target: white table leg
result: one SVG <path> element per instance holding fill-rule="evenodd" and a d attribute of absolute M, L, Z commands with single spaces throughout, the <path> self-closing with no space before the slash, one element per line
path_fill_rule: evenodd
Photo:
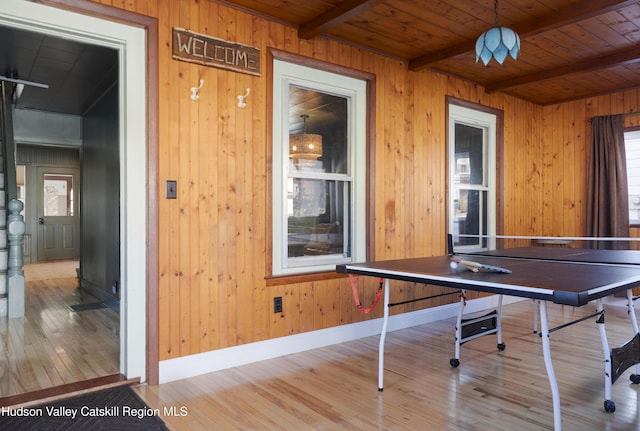
<path fill-rule="evenodd" d="M 451 366 L 455 367 L 459 367 L 460 349 L 462 338 L 462 321 L 464 313 L 464 309 L 466 304 L 466 290 L 462 290 L 460 294 L 459 309 L 456 324 L 455 331 L 455 339 L 454 358 L 450 362 Z"/>
<path fill-rule="evenodd" d="M 501 294 L 500 293 L 498 301 L 496 322 L 497 326 L 497 338 L 498 348 L 504 350 L 504 346 L 502 338 L 502 329 L 501 319 L 502 311 L 503 295 Z"/>
<path fill-rule="evenodd" d="M 549 329 L 548 322 L 546 301 L 540 301 L 540 316 L 541 332 L 543 352 L 544 360 L 547 372 L 552 394 L 554 421 L 554 431 L 561 431 L 562 427 L 561 414 L 561 409 L 559 391 L 551 358 L 550 350 Z"/>
<path fill-rule="evenodd" d="M 383 391 L 384 358 L 384 346 L 386 335 L 388 323 L 389 315 L 389 279 L 385 279 L 384 294 L 384 310 L 383 325 L 380 338 L 379 347 L 379 357 L 378 390 Z"/>
<path fill-rule="evenodd" d="M 633 290 L 629 289 L 627 291 L 627 296 L 628 312 L 630 316 L 632 322 L 632 326 L 634 333 L 634 335 L 639 332 L 636 314 L 635 313 L 635 309 L 633 300 L 632 291 Z"/>
<path fill-rule="evenodd" d="M 611 352 L 606 334 L 603 315 L 602 314 L 597 323 L 600 335 L 604 358 L 605 370 L 605 398 L 604 405 L 605 411 L 610 412 L 615 411 L 615 405 L 611 399 L 612 397 L 612 373 Z M 596 301 L 597 307 L 597 312 L 603 312 L 602 298 Z"/>

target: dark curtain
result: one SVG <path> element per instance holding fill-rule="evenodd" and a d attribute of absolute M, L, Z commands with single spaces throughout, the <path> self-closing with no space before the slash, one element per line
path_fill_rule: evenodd
<path fill-rule="evenodd" d="M 628 192 L 623 117 L 619 115 L 592 117 L 592 132 L 588 190 L 587 236 L 592 237 L 629 237 L 629 217 Z M 626 242 L 608 241 L 597 241 L 593 246 L 600 248 L 606 248 L 619 249 L 628 247 Z"/>

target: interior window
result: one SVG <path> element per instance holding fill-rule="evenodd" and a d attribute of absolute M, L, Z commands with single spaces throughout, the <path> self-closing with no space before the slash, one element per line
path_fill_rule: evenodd
<path fill-rule="evenodd" d="M 366 85 L 364 81 L 291 63 L 274 60 L 273 218 L 273 275 L 333 270 L 336 263 L 347 263 L 363 257 L 365 252 L 365 191 L 366 135 L 365 131 Z"/>
<path fill-rule="evenodd" d="M 494 248 L 495 240 L 489 237 L 495 236 L 496 210 L 496 179 L 495 153 L 496 141 L 496 117 L 492 114 L 452 104 L 449 107 L 449 128 L 448 159 L 449 169 L 448 188 L 449 204 L 448 217 L 449 233 L 453 234 L 454 248 L 483 249 Z"/>
<path fill-rule="evenodd" d="M 44 185 L 43 206 L 44 216 L 48 217 L 53 216 L 73 216 L 73 179 L 71 175 L 51 174 L 44 174 Z"/>

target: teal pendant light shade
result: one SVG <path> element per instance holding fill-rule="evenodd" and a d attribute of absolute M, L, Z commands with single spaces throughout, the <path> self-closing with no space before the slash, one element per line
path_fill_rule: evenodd
<path fill-rule="evenodd" d="M 514 60 L 517 59 L 520 49 L 520 39 L 517 33 L 507 27 L 498 26 L 498 0 L 495 0 L 495 26 L 484 33 L 477 39 L 475 48 L 476 54 L 476 63 L 480 60 L 487 66 L 492 57 L 501 65 L 509 54 Z"/>

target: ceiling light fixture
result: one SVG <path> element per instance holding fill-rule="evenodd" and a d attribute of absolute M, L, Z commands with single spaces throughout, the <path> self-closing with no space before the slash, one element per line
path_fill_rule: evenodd
<path fill-rule="evenodd" d="M 509 54 L 514 60 L 517 59 L 520 49 L 520 39 L 518 34 L 510 28 L 499 26 L 498 21 L 498 0 L 495 0 L 494 11 L 495 9 L 495 26 L 485 32 L 477 39 L 475 48 L 476 54 L 476 64 L 480 58 L 486 67 L 492 57 L 501 65 Z"/>
<path fill-rule="evenodd" d="M 289 136 L 289 154 L 290 158 L 295 160 L 302 159 L 316 160 L 322 156 L 323 149 L 322 144 L 322 136 L 318 134 L 308 134 L 306 131 L 306 121 L 309 117 L 308 115 L 304 114 L 299 117 L 303 118 L 304 124 L 303 134 L 295 134 Z"/>

